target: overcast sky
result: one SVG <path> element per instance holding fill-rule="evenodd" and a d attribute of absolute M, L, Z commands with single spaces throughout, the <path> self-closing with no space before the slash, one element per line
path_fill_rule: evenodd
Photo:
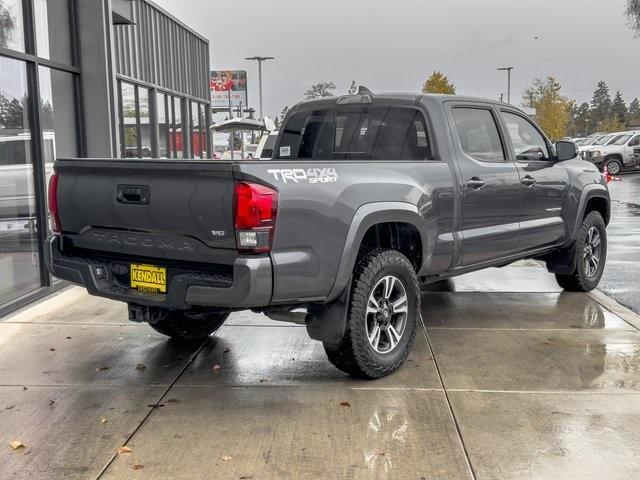
<path fill-rule="evenodd" d="M 255 62 L 244 61 L 244 57 L 258 55 L 278 57 L 263 65 L 265 113 L 275 116 L 285 106 L 298 102 L 308 86 L 319 81 L 335 81 L 339 93 L 345 92 L 352 79 L 374 91 L 419 91 L 424 80 L 434 69 L 444 72 L 455 83 L 458 93 L 493 98 L 506 91 L 506 73 L 495 71 L 498 66 L 514 66 L 512 81 L 512 103 L 520 104 L 521 94 L 533 78 L 553 75 L 561 82 L 565 94 L 579 102 L 590 100 L 598 80 L 606 80 L 613 94 L 620 89 L 628 102 L 640 94 L 640 41 L 625 24 L 624 11 L 625 0 L 450 0 L 437 2 L 421 0 L 325 0 L 318 2 L 295 0 L 249 0 L 233 1 L 199 0 L 154 0 L 161 6 L 210 40 L 211 66 L 215 69 L 239 69 L 248 71 L 249 103 L 258 108 L 257 69 Z"/>

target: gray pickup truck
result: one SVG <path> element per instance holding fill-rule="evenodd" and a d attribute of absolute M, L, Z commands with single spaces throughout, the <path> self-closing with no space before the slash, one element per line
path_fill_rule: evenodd
<path fill-rule="evenodd" d="M 554 147 L 526 114 L 508 104 L 461 96 L 374 94 L 362 88 L 358 94 L 299 103 L 286 115 L 271 160 L 230 162 L 210 160 L 68 159 L 57 161 L 50 185 L 49 203 L 53 234 L 47 241 L 48 264 L 53 275 L 86 287 L 91 294 L 129 303 L 129 320 L 149 323 L 156 331 L 180 339 L 204 339 L 216 330 L 232 311 L 250 309 L 278 320 L 304 323 L 311 338 L 322 341 L 329 360 L 341 370 L 358 377 L 379 378 L 401 367 L 412 347 L 420 319 L 421 285 L 488 267 L 499 267 L 525 258 L 542 260 L 567 291 L 589 291 L 597 285 L 605 264 L 610 203 L 607 185 L 596 166 L 576 158 L 575 143 L 559 141 Z"/>

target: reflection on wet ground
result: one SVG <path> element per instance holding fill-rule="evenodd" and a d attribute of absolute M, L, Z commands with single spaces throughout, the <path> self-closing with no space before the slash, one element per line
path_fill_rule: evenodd
<path fill-rule="evenodd" d="M 345 478 L 512 479 L 639 478 L 640 470 L 636 454 L 640 446 L 640 332 L 587 295 L 560 292 L 552 278 L 537 262 L 524 262 L 427 286 L 423 295 L 422 317 L 425 325 L 404 368 L 379 382 L 349 379 L 326 362 L 321 345 L 308 339 L 304 327 L 284 325 L 252 313 L 235 313 L 213 338 L 201 345 L 181 348 L 142 325 L 127 323 L 123 306 L 72 289 L 0 323 L 0 443 L 19 440 L 28 446 L 23 449 L 0 448 L 0 476 L 8 478 L 49 478 L 258 479 Z M 133 452 L 116 455 L 117 448 L 126 443 Z"/>
<path fill-rule="evenodd" d="M 622 181 L 609 183 L 611 199 L 611 221 L 608 227 L 608 245 L 607 262 L 602 279 L 598 288 L 605 293 L 640 315 L 640 185 L 640 173 L 629 173 L 621 176 Z"/>

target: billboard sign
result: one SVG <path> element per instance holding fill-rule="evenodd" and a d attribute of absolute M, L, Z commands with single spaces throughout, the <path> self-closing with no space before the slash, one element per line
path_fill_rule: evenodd
<path fill-rule="evenodd" d="M 241 103 L 246 109 L 247 103 L 247 78 L 246 71 L 223 70 L 221 71 L 210 71 L 210 88 L 212 108 L 217 109 L 229 108 L 229 101 L 231 96 L 231 103 L 232 107 L 236 107 Z"/>

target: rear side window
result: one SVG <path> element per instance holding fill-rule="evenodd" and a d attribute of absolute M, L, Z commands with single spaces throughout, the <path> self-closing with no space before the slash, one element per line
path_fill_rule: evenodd
<path fill-rule="evenodd" d="M 422 114 L 417 110 L 409 108 L 382 108 L 358 106 L 339 110 L 320 110 L 301 112 L 292 115 L 283 129 L 282 138 L 276 157 L 281 159 L 354 160 L 422 160 L 430 158 L 430 146 L 426 126 Z"/>
<path fill-rule="evenodd" d="M 273 157 L 273 152 L 277 138 L 277 134 L 269 134 L 266 139 L 264 145 L 261 155 L 261 158 L 265 159 L 269 159 Z"/>
<path fill-rule="evenodd" d="M 478 108 L 457 107 L 452 110 L 457 132 L 462 150 L 467 154 L 479 160 L 487 162 L 501 162 L 506 161 L 505 154 L 494 117 L 490 110 Z"/>

